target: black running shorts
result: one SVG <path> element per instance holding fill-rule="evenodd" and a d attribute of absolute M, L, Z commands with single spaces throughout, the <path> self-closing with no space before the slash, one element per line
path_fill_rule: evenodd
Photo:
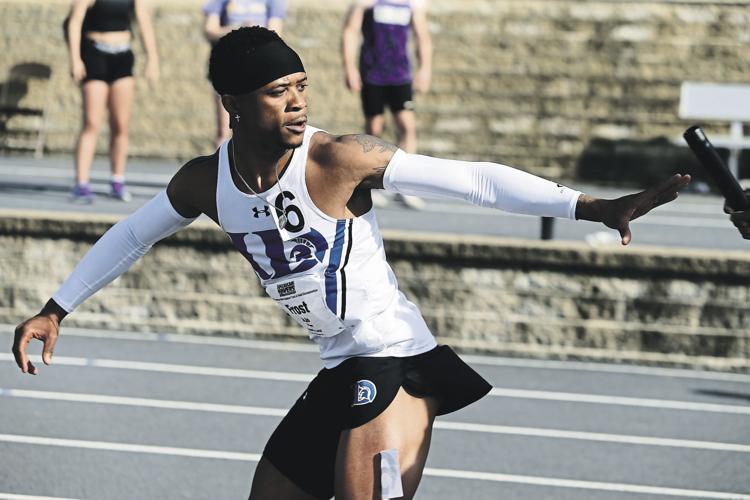
<path fill-rule="evenodd" d="M 401 85 L 393 85 L 383 86 L 364 83 L 361 92 L 361 97 L 363 109 L 365 116 L 369 117 L 383 114 L 386 103 L 393 114 L 405 109 L 410 110 L 414 109 L 412 85 L 409 83 Z"/>
<path fill-rule="evenodd" d="M 334 468 L 339 436 L 342 431 L 360 426 L 375 418 L 387 408 L 401 387 L 414 396 L 433 396 L 438 402 L 438 415 L 454 412 L 480 399 L 490 391 L 491 385 L 463 361 L 447 346 L 439 346 L 430 351 L 406 358 L 386 357 L 360 357 L 350 358 L 334 368 L 321 370 L 274 431 L 265 448 L 263 454 L 280 472 L 303 490 L 317 498 L 328 499 L 334 495 Z"/>
<path fill-rule="evenodd" d="M 110 84 L 119 79 L 127 77 L 133 76 L 134 56 L 132 51 L 128 50 L 114 54 L 101 51 L 95 47 L 94 43 L 90 39 L 83 38 L 81 41 L 81 56 L 86 69 L 86 76 L 84 81 L 96 80 L 100 80 Z"/>

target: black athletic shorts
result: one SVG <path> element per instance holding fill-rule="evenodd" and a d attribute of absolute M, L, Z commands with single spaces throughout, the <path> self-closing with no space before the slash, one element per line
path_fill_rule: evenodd
<path fill-rule="evenodd" d="M 369 117 L 383 114 L 387 103 L 392 113 L 395 113 L 405 109 L 410 110 L 414 109 L 412 85 L 409 83 L 401 85 L 395 85 L 383 86 L 364 83 L 361 92 L 361 97 L 363 109 L 365 116 Z"/>
<path fill-rule="evenodd" d="M 99 50 L 90 39 L 83 38 L 81 41 L 81 56 L 86 69 L 86 76 L 84 81 L 96 80 L 100 80 L 110 84 L 115 81 L 122 78 L 133 76 L 134 56 L 131 50 L 120 52 L 113 54 Z"/>
<path fill-rule="evenodd" d="M 430 351 L 406 358 L 386 357 L 357 357 L 348 359 L 333 369 L 322 369 L 274 431 L 265 448 L 263 454 L 281 473 L 306 492 L 320 499 L 328 499 L 334 495 L 334 468 L 339 436 L 342 431 L 360 426 L 375 418 L 388 407 L 401 387 L 414 396 L 433 396 L 438 402 L 438 415 L 454 412 L 480 399 L 490 391 L 491 385 L 463 361 L 447 346 L 439 346 Z"/>

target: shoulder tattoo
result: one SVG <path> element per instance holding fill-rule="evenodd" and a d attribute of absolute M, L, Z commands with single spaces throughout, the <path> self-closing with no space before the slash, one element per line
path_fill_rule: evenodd
<path fill-rule="evenodd" d="M 398 149 L 396 146 L 380 139 L 380 138 L 364 134 L 354 135 L 356 141 L 360 144 L 364 153 L 369 153 L 377 148 L 379 153 L 384 153 L 388 151 L 394 152 Z"/>

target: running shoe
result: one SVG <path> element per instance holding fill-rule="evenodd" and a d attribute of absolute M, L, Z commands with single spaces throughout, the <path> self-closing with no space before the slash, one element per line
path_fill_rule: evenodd
<path fill-rule="evenodd" d="M 94 203 L 94 195 L 90 188 L 89 184 L 79 184 L 75 185 L 71 193 L 71 201 L 75 203 L 90 204 Z"/>
<path fill-rule="evenodd" d="M 126 188 L 125 184 L 121 182 L 111 181 L 111 187 L 110 196 L 114 198 L 122 201 L 127 202 L 131 201 L 132 196 Z"/>

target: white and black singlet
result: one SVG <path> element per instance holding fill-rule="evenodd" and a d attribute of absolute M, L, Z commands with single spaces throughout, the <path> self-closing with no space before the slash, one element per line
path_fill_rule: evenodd
<path fill-rule="evenodd" d="M 314 204 L 308 192 L 305 179 L 308 150 L 312 136 L 321 129 L 307 126 L 301 146 L 294 150 L 292 158 L 276 185 L 256 195 L 241 192 L 232 179 L 228 155 L 228 141 L 220 146 L 216 199 L 219 223 L 240 253 L 248 260 L 269 296 L 291 317 L 299 323 L 319 346 L 321 358 L 327 368 L 332 368 L 348 358 L 356 356 L 381 357 L 404 357 L 423 353 L 435 347 L 436 342 L 416 306 L 399 291 L 395 275 L 387 262 L 374 210 L 352 219 L 336 219 L 325 214 Z M 283 229 L 279 229 L 278 218 L 283 212 L 289 220 Z"/>

